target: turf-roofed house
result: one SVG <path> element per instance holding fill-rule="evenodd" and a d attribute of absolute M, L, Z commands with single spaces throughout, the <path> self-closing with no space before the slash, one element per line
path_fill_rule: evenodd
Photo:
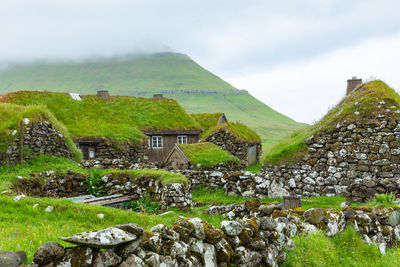
<path fill-rule="evenodd" d="M 156 95 L 152 98 L 143 98 L 123 96 L 110 96 L 104 91 L 96 95 L 85 95 L 81 96 L 64 93 L 29 91 L 19 91 L 1 96 L 0 101 L 5 108 L 6 104 L 9 109 L 21 111 L 35 107 L 45 110 L 48 115 L 62 131 L 58 131 L 67 137 L 71 136 L 74 142 L 67 143 L 73 148 L 76 144 L 82 151 L 83 159 L 103 160 L 108 159 L 120 159 L 132 162 L 162 162 L 170 150 L 177 144 L 184 144 L 197 143 L 202 132 L 201 126 L 189 115 L 183 109 L 175 100 L 164 98 L 160 95 Z M 30 113 L 23 112 L 19 115 L 14 112 L 4 111 L 5 115 L 1 119 L 2 133 L 16 142 L 13 146 L 18 150 L 18 140 L 17 135 L 19 120 L 27 119 L 31 120 Z M 40 150 L 40 138 L 36 140 L 39 145 L 39 153 L 48 154 L 50 149 Z M 10 145 L 4 144 L 3 153 L 7 153 Z M 39 121 L 48 122 L 45 118 L 35 115 Z M 29 150 L 28 145 L 24 149 Z"/>
<path fill-rule="evenodd" d="M 174 148 L 170 152 L 165 159 L 165 164 L 171 166 L 175 169 L 186 169 L 192 166 L 198 168 L 211 168 L 217 166 L 215 165 L 230 163 L 239 163 L 239 159 L 231 154 L 224 150 L 220 147 L 212 143 L 206 142 L 199 142 L 201 143 L 187 144 L 176 144 Z"/>

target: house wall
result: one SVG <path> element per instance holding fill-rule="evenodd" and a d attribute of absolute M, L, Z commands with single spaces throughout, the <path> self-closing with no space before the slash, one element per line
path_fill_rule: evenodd
<path fill-rule="evenodd" d="M 107 144 L 104 140 L 100 139 L 92 139 L 86 138 L 84 139 L 76 140 L 77 145 L 82 151 L 84 160 L 89 160 L 89 148 L 94 148 L 95 154 L 94 160 L 100 161 L 112 159 L 118 159 L 132 162 L 137 163 L 148 162 L 147 150 L 144 145 L 124 145 L 118 146 Z"/>
<path fill-rule="evenodd" d="M 149 161 L 152 162 L 163 162 L 165 158 L 177 142 L 178 135 L 182 135 L 180 134 L 165 134 L 163 135 L 159 134 L 155 134 L 153 135 L 149 135 L 150 141 L 148 144 L 149 145 L 148 149 L 148 153 Z M 152 140 L 152 136 L 162 136 L 163 138 L 163 147 L 161 148 L 153 148 Z M 199 136 L 200 135 L 197 134 L 193 135 L 186 135 L 187 137 L 187 142 L 188 144 L 195 143 L 199 142 Z"/>
<path fill-rule="evenodd" d="M 219 146 L 226 151 L 235 156 L 244 164 L 247 165 L 254 164 L 254 157 L 257 163 L 260 159 L 261 151 L 261 143 L 254 143 L 246 142 L 239 140 L 234 136 L 222 129 L 214 133 L 205 140 Z M 249 157 L 249 149 L 255 146 L 255 152 L 250 152 L 256 154 Z M 249 161 L 250 158 L 250 163 Z"/>

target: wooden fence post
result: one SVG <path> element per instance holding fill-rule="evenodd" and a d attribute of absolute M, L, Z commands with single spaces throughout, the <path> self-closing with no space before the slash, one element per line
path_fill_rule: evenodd
<path fill-rule="evenodd" d="M 23 120 L 21 120 L 20 123 L 20 163 L 23 163 L 23 140 L 24 142 L 23 137 Z"/>

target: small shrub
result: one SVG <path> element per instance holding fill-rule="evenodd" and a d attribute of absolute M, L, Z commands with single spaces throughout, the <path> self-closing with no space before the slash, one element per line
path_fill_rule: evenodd
<path fill-rule="evenodd" d="M 103 172 L 101 170 L 97 169 L 94 169 L 90 170 L 88 179 L 87 180 L 85 183 L 86 189 L 88 193 L 97 197 L 103 196 L 105 195 L 104 186 L 103 187 L 101 178 L 103 174 Z"/>
<path fill-rule="evenodd" d="M 392 193 L 388 194 L 377 194 L 375 195 L 377 204 L 378 203 L 385 204 L 393 204 L 396 198 L 394 194 Z"/>
<path fill-rule="evenodd" d="M 160 203 L 153 201 L 152 201 L 151 197 L 147 196 L 144 198 L 142 197 L 137 200 L 132 201 L 127 204 L 126 207 L 126 208 L 130 209 L 135 212 L 142 212 L 148 214 L 157 214 L 161 207 Z"/>

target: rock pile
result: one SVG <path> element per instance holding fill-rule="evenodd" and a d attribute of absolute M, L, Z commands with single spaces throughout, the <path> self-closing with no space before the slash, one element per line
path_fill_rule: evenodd
<path fill-rule="evenodd" d="M 344 207 L 341 212 L 333 209 L 315 208 L 309 209 L 305 211 L 301 208 L 297 208 L 293 210 L 287 210 L 283 209 L 283 205 L 279 203 L 263 203 L 256 199 L 252 199 L 242 203 L 223 206 L 214 206 L 209 208 L 208 214 L 221 214 L 227 217 L 231 220 L 235 220 L 254 217 L 259 218 L 260 222 L 271 227 L 276 225 L 279 233 L 283 231 L 289 237 L 298 234 L 305 234 L 315 231 L 319 229 L 323 231 L 329 236 L 333 236 L 342 231 L 348 226 L 352 226 L 356 229 L 366 242 L 377 244 L 380 248 L 400 244 L 400 208 L 385 208 L 361 206 L 357 207 Z"/>
<path fill-rule="evenodd" d="M 152 228 L 150 232 L 146 232 L 136 224 L 119 225 L 95 232 L 80 233 L 70 237 L 64 237 L 59 239 L 79 245 L 71 248 L 65 248 L 55 242 L 48 242 L 39 247 L 34 256 L 31 267 L 38 266 L 80 266 L 167 266 L 173 267 L 178 266 L 230 266 L 234 264 L 238 266 L 276 266 L 286 258 L 284 247 L 293 248 L 294 244 L 283 232 L 279 233 L 276 229 L 277 225 L 268 225 L 255 218 L 235 221 L 222 221 L 221 226 L 222 231 L 199 218 L 189 219 L 181 217 L 171 227 L 161 224 Z"/>
<path fill-rule="evenodd" d="M 64 137 L 62 133 L 54 129 L 53 125 L 49 121 L 37 122 L 30 124 L 29 120 L 25 119 L 27 127 L 24 133 L 23 141 L 24 159 L 27 159 L 39 156 L 41 154 L 70 158 L 74 156 L 71 150 L 67 145 Z M 19 160 L 20 152 L 20 143 L 19 136 L 15 136 L 15 139 L 11 143 L 5 153 L 0 154 L 0 163 L 16 164 Z M 16 134 L 18 132 L 13 130 L 12 134 Z"/>

